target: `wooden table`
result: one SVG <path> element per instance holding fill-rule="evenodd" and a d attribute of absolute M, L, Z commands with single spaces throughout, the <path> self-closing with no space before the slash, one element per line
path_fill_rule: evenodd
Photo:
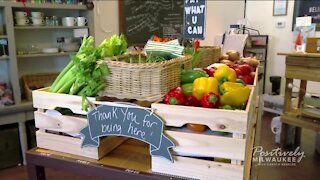
<path fill-rule="evenodd" d="M 26 153 L 28 180 L 41 180 L 45 179 L 45 168 L 52 168 L 80 174 L 90 176 L 95 176 L 104 179 L 128 179 L 132 180 L 137 179 L 141 180 L 148 179 L 182 179 L 178 177 L 167 175 L 161 175 L 151 171 L 151 160 L 149 152 L 149 146 L 144 143 L 130 138 L 128 141 L 121 145 L 115 150 L 100 160 L 95 160 L 78 156 L 37 148 L 30 150 Z"/>
<path fill-rule="evenodd" d="M 305 128 L 317 131 L 318 133 L 320 130 L 320 121 L 314 119 L 301 116 L 300 110 L 304 95 L 306 94 L 307 81 L 313 81 L 320 82 L 320 54 L 316 53 L 278 53 L 278 55 L 286 55 L 286 63 L 285 76 L 286 80 L 285 89 L 285 97 L 283 115 L 281 115 L 281 120 L 283 123 L 282 127 L 281 144 L 285 146 L 288 145 L 287 142 L 286 135 L 288 131 L 288 124 L 292 125 L 297 126 L 295 136 L 295 145 L 297 146 L 300 144 L 301 128 Z M 292 97 L 292 88 L 289 88 L 289 84 L 293 84 L 294 79 L 300 80 L 300 86 L 298 100 L 298 104 L 296 107 L 292 107 L 291 101 Z"/>

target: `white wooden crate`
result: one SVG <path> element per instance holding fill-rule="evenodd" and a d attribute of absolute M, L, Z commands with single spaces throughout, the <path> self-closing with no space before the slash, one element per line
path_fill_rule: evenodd
<path fill-rule="evenodd" d="M 173 149 L 174 154 L 174 164 L 159 157 L 152 157 L 152 171 L 162 173 L 194 178 L 201 179 L 244 179 L 245 169 L 245 164 L 251 164 L 251 159 L 248 159 L 248 153 L 252 152 L 252 142 L 254 138 L 253 134 L 256 117 L 257 95 L 257 89 L 251 86 L 252 90 L 245 110 L 234 110 L 212 109 L 199 107 L 195 107 L 175 105 L 168 105 L 160 103 L 155 103 L 151 105 L 155 111 L 163 120 L 167 128 L 166 132 L 176 145 Z M 190 123 L 206 125 L 212 131 L 222 131 L 231 133 L 231 136 L 214 135 L 214 132 L 209 135 L 202 133 L 195 133 L 185 132 L 183 126 Z M 199 159 L 194 157 L 184 157 L 180 155 L 186 155 L 200 157 L 211 157 L 222 158 L 231 160 L 231 164 Z"/>
<path fill-rule="evenodd" d="M 79 134 L 82 128 L 87 126 L 86 112 L 81 109 L 81 105 L 82 97 L 73 95 L 52 93 L 48 92 L 46 88 L 33 91 L 33 106 L 38 109 L 34 113 L 35 123 L 35 127 L 40 129 L 36 132 L 37 147 L 58 151 L 71 154 L 95 159 L 99 159 L 101 158 L 124 142 L 128 138 L 120 137 L 109 137 L 101 138 L 99 147 L 81 147 L 81 139 L 76 137 L 70 136 L 67 134 Z M 53 110 L 57 107 L 64 108 L 69 108 L 75 115 L 62 115 L 54 116 L 47 113 L 48 110 Z M 90 99 L 94 102 L 93 98 Z"/>

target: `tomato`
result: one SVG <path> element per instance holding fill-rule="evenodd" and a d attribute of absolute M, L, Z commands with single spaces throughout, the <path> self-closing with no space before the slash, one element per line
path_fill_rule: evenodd
<path fill-rule="evenodd" d="M 206 130 L 206 126 L 204 125 L 196 124 L 192 124 L 188 123 L 187 125 L 187 129 L 188 128 L 191 130 L 198 132 L 202 132 Z"/>
<path fill-rule="evenodd" d="M 163 42 L 167 42 L 171 40 L 168 38 L 164 38 Z"/>
<path fill-rule="evenodd" d="M 247 64 L 243 64 L 243 65 L 238 66 L 239 70 L 241 71 L 243 75 L 249 75 L 251 72 L 252 71 L 251 66 Z"/>

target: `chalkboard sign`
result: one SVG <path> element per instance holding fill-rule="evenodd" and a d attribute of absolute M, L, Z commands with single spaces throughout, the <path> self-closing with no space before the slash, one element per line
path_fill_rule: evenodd
<path fill-rule="evenodd" d="M 88 126 L 84 128 L 80 131 L 82 135 L 82 147 L 90 146 L 97 147 L 99 146 L 99 137 L 106 136 L 122 136 L 137 139 L 144 142 L 149 144 L 150 148 L 150 154 L 153 156 L 161 156 L 173 162 L 173 160 L 169 150 L 170 148 L 174 147 L 174 143 L 167 137 L 163 133 L 164 124 L 160 117 L 155 113 L 150 111 L 145 108 L 129 103 L 111 103 L 110 101 L 110 105 L 101 105 L 91 110 L 87 115 L 88 122 Z"/>
<path fill-rule="evenodd" d="M 179 38 L 182 36 L 183 28 L 183 14 L 184 0 L 119 0 L 119 6 L 120 30 L 127 38 L 129 45 L 138 44 L 145 44 L 152 35 L 156 35 L 160 37 L 172 37 Z"/>
<path fill-rule="evenodd" d="M 184 36 L 184 38 L 191 39 L 193 38 L 198 39 L 204 39 L 205 28 L 205 24 L 206 4 L 206 0 L 185 0 L 184 2 L 185 16 L 184 14 L 185 19 Z"/>
<path fill-rule="evenodd" d="M 295 25 L 296 19 L 296 17 L 309 16 L 313 17 L 312 18 L 312 23 L 316 23 L 316 30 L 319 31 L 320 29 L 320 1 L 318 0 L 307 0 L 309 1 L 303 0 L 296 0 L 295 3 L 294 7 L 293 24 L 292 28 L 293 30 Z"/>

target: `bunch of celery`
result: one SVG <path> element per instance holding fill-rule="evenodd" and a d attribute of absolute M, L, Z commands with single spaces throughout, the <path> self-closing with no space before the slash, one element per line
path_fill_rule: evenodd
<path fill-rule="evenodd" d="M 90 36 L 88 37 L 84 37 L 82 44 L 79 50 L 76 55 L 72 57 L 69 63 L 63 70 L 56 79 L 50 88 L 50 92 L 71 94 L 75 95 L 88 96 L 94 96 L 101 90 L 106 86 L 106 82 L 103 77 L 109 75 L 109 70 L 106 64 L 98 64 L 97 61 L 106 57 L 114 56 L 119 55 L 125 52 L 127 48 L 127 43 L 123 35 L 119 36 L 115 35 L 109 39 L 105 39 L 97 48 L 94 48 L 94 38 Z"/>

